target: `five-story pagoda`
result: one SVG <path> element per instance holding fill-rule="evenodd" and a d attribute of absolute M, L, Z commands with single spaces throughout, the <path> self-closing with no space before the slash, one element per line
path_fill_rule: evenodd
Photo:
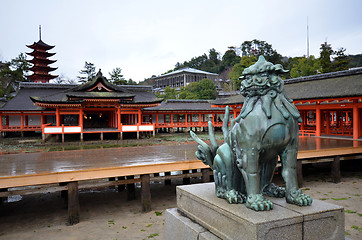
<path fill-rule="evenodd" d="M 32 80 L 34 82 L 45 83 L 49 83 L 49 80 L 53 79 L 57 77 L 57 75 L 52 75 L 48 73 L 55 70 L 58 68 L 53 68 L 49 66 L 51 64 L 57 61 L 55 60 L 51 60 L 48 58 L 56 54 L 47 52 L 54 47 L 49 45 L 45 43 L 41 40 L 41 31 L 39 26 L 39 41 L 35 42 L 31 45 L 26 46 L 34 50 L 30 53 L 27 53 L 28 55 L 33 56 L 33 59 L 27 61 L 29 62 L 33 64 L 33 66 L 29 69 L 34 72 L 33 73 L 33 74 L 27 77 Z"/>

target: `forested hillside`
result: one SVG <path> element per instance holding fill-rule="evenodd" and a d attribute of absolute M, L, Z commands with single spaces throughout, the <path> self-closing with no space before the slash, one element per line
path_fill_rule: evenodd
<path fill-rule="evenodd" d="M 239 88 L 240 82 L 238 79 L 244 69 L 256 62 L 259 55 L 264 55 L 267 60 L 275 64 L 280 63 L 286 69 L 290 71 L 283 76 L 285 79 L 330 72 L 339 71 L 362 66 L 362 54 L 350 55 L 345 54 L 346 49 L 342 48 L 337 49 L 333 49 L 331 45 L 326 42 L 322 43 L 320 47 L 320 56 L 311 56 L 308 58 L 304 56 L 286 57 L 279 53 L 268 42 L 255 39 L 251 41 L 245 41 L 239 46 L 228 47 L 228 49 L 223 55 L 213 48 L 203 55 L 194 57 L 187 61 L 181 62 L 177 62 L 174 69 L 170 69 L 167 73 L 180 69 L 188 67 L 219 74 L 220 78 L 225 79 L 231 79 L 229 86 L 225 86 L 229 89 L 235 90 Z M 154 80 L 150 78 L 141 83 L 152 85 Z"/>

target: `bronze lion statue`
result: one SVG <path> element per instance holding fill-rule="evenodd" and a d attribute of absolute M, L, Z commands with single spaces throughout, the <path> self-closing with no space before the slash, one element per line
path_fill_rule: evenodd
<path fill-rule="evenodd" d="M 197 157 L 213 169 L 217 197 L 224 198 L 230 203 L 245 203 L 248 208 L 258 211 L 272 210 L 273 204 L 265 195 L 276 197 L 285 197 L 287 202 L 301 206 L 311 205 L 312 198 L 298 189 L 296 169 L 298 145 L 298 124 L 301 120 L 299 112 L 290 99 L 285 94 L 283 81 L 278 74 L 286 72 L 280 64 L 275 65 L 265 60 L 261 55 L 256 63 L 242 72 L 241 93 L 245 98 L 240 114 L 233 120 L 229 121 L 229 107 L 226 107 L 222 130 L 225 142 L 219 147 L 214 135 L 213 126 L 209 121 L 209 131 L 211 147 L 203 141 L 198 138 L 196 134 L 190 131 L 191 135 L 198 144 Z M 285 188 L 276 186 L 272 181 L 279 155 L 282 167 L 282 176 L 285 182 Z"/>

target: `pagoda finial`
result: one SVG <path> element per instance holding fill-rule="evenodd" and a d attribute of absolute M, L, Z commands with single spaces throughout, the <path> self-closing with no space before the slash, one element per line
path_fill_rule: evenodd
<path fill-rule="evenodd" d="M 39 25 L 39 40 L 41 40 L 41 25 Z"/>

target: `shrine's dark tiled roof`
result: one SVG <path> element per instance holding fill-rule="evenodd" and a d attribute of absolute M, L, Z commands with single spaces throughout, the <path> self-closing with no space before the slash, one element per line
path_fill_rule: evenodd
<path fill-rule="evenodd" d="M 135 94 L 122 92 L 76 92 L 72 91 L 72 92 L 65 93 L 68 98 L 105 98 L 109 99 L 126 98 L 131 98 L 135 97 Z"/>
<path fill-rule="evenodd" d="M 294 79 L 290 79 L 285 81 L 285 87 L 287 95 L 291 98 L 295 100 L 317 99 L 328 98 L 336 98 L 349 97 L 362 96 L 362 68 L 357 71 L 346 71 L 338 72 L 334 74 L 328 74 L 320 76 L 316 75 L 303 78 Z"/>
<path fill-rule="evenodd" d="M 89 98 L 122 99 L 127 99 L 127 103 L 135 104 L 154 103 L 160 103 L 162 99 L 156 97 L 152 91 L 152 86 L 112 85 L 117 91 L 110 92 L 100 91 L 93 91 L 89 92 L 85 91 L 79 91 L 79 85 L 67 84 L 32 83 L 20 83 L 20 89 L 15 97 L 6 103 L 0 110 L 3 111 L 23 111 L 44 110 L 33 103 L 35 102 L 57 104 L 78 104 L 83 102 L 83 99 Z M 74 100 L 70 100 L 70 98 L 75 98 Z"/>
<path fill-rule="evenodd" d="M 287 96 L 293 100 L 326 99 L 334 98 L 353 97 L 362 96 L 362 68 L 343 71 L 332 73 L 322 74 L 292 79 L 288 79 L 284 81 L 285 85 L 284 85 Z M 242 95 L 238 95 L 227 98 L 217 99 L 212 103 L 216 105 L 230 105 L 243 103 L 244 99 Z"/>
<path fill-rule="evenodd" d="M 15 97 L 7 102 L 4 107 L 0 109 L 2 111 L 24 111 L 41 110 L 41 108 L 37 106 L 31 101 L 30 96 L 35 96 L 42 97 L 50 95 L 57 95 L 58 93 L 73 87 L 76 85 L 55 84 L 35 83 L 20 83 L 20 89 Z"/>
<path fill-rule="evenodd" d="M 242 104 L 244 102 L 244 98 L 240 93 L 239 95 L 235 95 L 230 97 L 223 98 L 219 98 L 212 102 L 213 105 L 227 105 Z"/>
<path fill-rule="evenodd" d="M 185 111 L 183 110 L 192 111 L 206 111 L 211 110 L 216 111 L 214 110 L 220 110 L 212 107 L 211 106 L 211 101 L 205 100 L 168 100 L 163 102 L 162 102 L 160 106 L 147 108 L 143 109 L 146 111 Z"/>

